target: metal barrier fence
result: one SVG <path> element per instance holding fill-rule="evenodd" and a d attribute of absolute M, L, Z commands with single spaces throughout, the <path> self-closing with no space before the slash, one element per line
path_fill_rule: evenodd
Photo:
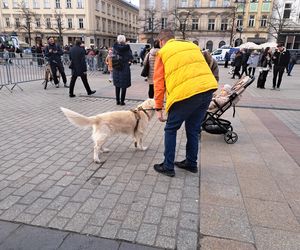
<path fill-rule="evenodd" d="M 24 55 L 21 58 L 18 54 L 12 53 L 0 53 L 0 90 L 4 87 L 11 92 L 16 87 L 23 90 L 19 85 L 20 83 L 36 81 L 41 80 L 45 80 L 47 60 L 40 54 Z M 90 75 L 97 71 L 102 71 L 102 69 L 104 74 L 107 68 L 103 60 L 103 59 L 96 56 L 86 56 L 87 69 Z M 66 75 L 72 74 L 69 68 L 70 62 L 69 56 L 65 53 L 62 57 L 62 61 L 64 66 Z"/>

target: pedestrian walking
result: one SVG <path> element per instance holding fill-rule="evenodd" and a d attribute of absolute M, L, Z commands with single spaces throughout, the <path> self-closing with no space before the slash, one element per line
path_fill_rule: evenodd
<path fill-rule="evenodd" d="M 77 77 L 81 77 L 83 83 L 88 95 L 92 95 L 97 91 L 95 90 L 91 90 L 87 79 L 87 67 L 85 57 L 86 53 L 85 49 L 81 46 L 82 44 L 81 40 L 76 40 L 75 42 L 75 46 L 71 48 L 69 55 L 70 56 L 70 60 L 71 62 L 70 67 L 72 71 L 72 75 L 70 84 L 69 95 L 71 98 L 77 96 L 75 95 L 74 94 L 74 90 L 75 84 Z"/>
<path fill-rule="evenodd" d="M 267 77 L 268 73 L 272 68 L 272 64 L 271 62 L 272 56 L 270 47 L 267 47 L 262 54 L 259 61 L 258 66 L 262 68 L 260 68 L 260 73 L 257 82 L 257 88 L 265 89 L 265 84 Z"/>
<path fill-rule="evenodd" d="M 255 75 L 256 67 L 258 66 L 259 58 L 260 56 L 256 50 L 254 50 L 250 55 L 247 62 L 248 68 L 248 74 L 249 76 L 253 76 Z"/>
<path fill-rule="evenodd" d="M 112 48 L 109 48 L 108 54 L 105 60 L 105 64 L 106 63 L 110 76 L 109 74 L 109 82 L 112 82 L 113 80 L 113 71 L 112 62 L 113 52 Z"/>
<path fill-rule="evenodd" d="M 290 61 L 290 55 L 283 45 L 283 43 L 278 43 L 277 47 L 277 51 L 274 52 L 272 59 L 274 64 L 273 71 L 273 90 L 280 90 L 280 86 L 282 81 L 282 77 L 285 69 L 288 65 Z M 278 81 L 277 79 L 278 76 Z"/>
<path fill-rule="evenodd" d="M 225 58 L 224 56 L 225 61 L 224 68 L 228 68 L 228 64 L 230 60 L 230 54 L 228 50 L 225 54 Z"/>
<path fill-rule="evenodd" d="M 242 69 L 241 76 L 245 73 L 246 76 L 248 76 L 248 72 L 247 69 L 248 65 L 247 63 L 250 56 L 250 54 L 248 50 L 242 50 Z"/>
<path fill-rule="evenodd" d="M 41 44 L 37 44 L 36 51 L 36 55 L 37 59 L 38 67 L 42 67 L 44 63 L 43 57 L 43 53 L 42 46 Z"/>
<path fill-rule="evenodd" d="M 53 37 L 50 37 L 48 40 L 48 44 L 45 49 L 45 56 L 48 60 L 50 65 L 53 79 L 55 84 L 58 89 L 59 85 L 59 82 L 57 76 L 57 70 L 58 70 L 63 80 L 64 86 L 64 87 L 68 88 L 69 87 L 67 84 L 67 79 L 65 73 L 63 64 L 61 60 L 61 56 L 63 55 L 63 52 L 60 46 L 56 44 Z"/>
<path fill-rule="evenodd" d="M 288 68 L 287 75 L 290 76 L 291 76 L 291 73 L 294 66 L 296 64 L 298 55 L 297 52 L 295 54 L 291 55 L 289 65 L 288 63 Z"/>
<path fill-rule="evenodd" d="M 234 72 L 232 78 L 233 79 L 235 79 L 236 74 L 239 78 L 240 80 L 241 76 L 240 71 L 242 64 L 242 54 L 239 50 L 236 54 L 236 55 L 234 59 Z"/>
<path fill-rule="evenodd" d="M 113 59 L 113 83 L 115 87 L 116 100 L 116 104 L 119 105 L 125 105 L 125 100 L 127 88 L 131 86 L 131 75 L 130 66 L 132 62 L 133 58 L 132 52 L 129 45 L 127 44 L 126 43 L 126 37 L 123 35 L 118 35 L 117 40 L 117 44 L 116 42 L 113 46 L 113 53 L 115 56 Z M 114 64 L 114 58 L 116 59 L 116 63 L 114 67 Z"/>
<path fill-rule="evenodd" d="M 154 87 L 153 83 L 154 67 L 156 56 L 160 48 L 160 45 L 159 40 L 155 40 L 154 42 L 154 46 L 146 56 L 144 60 L 143 65 L 149 64 L 148 85 L 149 83 L 148 96 L 150 98 L 154 98 Z"/>
<path fill-rule="evenodd" d="M 168 118 L 165 128 L 164 143 L 165 141 L 164 160 L 161 164 L 154 164 L 155 171 L 171 177 L 175 176 L 174 165 L 178 167 L 194 173 L 198 171 L 197 165 L 200 127 L 203 120 L 212 97 L 213 92 L 218 88 L 217 82 L 203 56 L 197 45 L 190 42 L 175 39 L 173 31 L 166 29 L 160 31 L 158 38 L 161 48 L 156 57 L 154 75 L 154 88 L 156 113 L 159 121 L 165 121 L 162 110 L 163 106 L 165 93 L 166 93 L 166 112 L 168 112 Z M 180 128 L 183 122 L 185 122 L 185 129 L 187 138 L 186 151 L 186 159 L 179 162 L 174 162 L 175 156 L 177 130 Z"/>

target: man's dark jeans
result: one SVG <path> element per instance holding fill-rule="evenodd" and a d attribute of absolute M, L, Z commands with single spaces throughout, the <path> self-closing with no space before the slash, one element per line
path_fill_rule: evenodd
<path fill-rule="evenodd" d="M 55 85 L 59 84 L 59 81 L 57 77 L 57 68 L 60 73 L 63 80 L 64 85 L 65 84 L 67 83 L 67 79 L 65 74 L 64 67 L 62 63 L 63 62 L 50 62 L 50 64 L 52 75 Z"/>
<path fill-rule="evenodd" d="M 274 65 L 273 76 L 273 88 L 278 87 L 276 88 L 280 88 L 281 83 L 283 74 L 284 72 L 285 66 L 278 66 Z M 277 80 L 277 75 L 278 77 L 278 83 Z M 276 83 L 277 81 L 277 85 Z"/>
<path fill-rule="evenodd" d="M 167 169 L 172 170 L 174 169 L 174 161 L 175 157 L 176 141 L 177 131 L 181 126 L 184 121 L 185 123 L 185 127 L 187 140 L 186 149 L 186 157 L 187 163 L 191 166 L 197 166 L 198 150 L 199 138 L 199 134 L 201 130 L 201 125 L 203 120 L 205 116 L 210 102 L 212 98 L 213 90 L 195 95 L 189 98 L 179 102 L 177 102 L 171 106 L 170 110 L 169 110 L 167 122 L 165 128 L 165 150 L 164 155 L 165 157 L 164 164 Z"/>

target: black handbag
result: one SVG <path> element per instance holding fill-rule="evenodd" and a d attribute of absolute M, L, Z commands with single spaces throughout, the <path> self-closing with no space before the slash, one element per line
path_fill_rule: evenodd
<path fill-rule="evenodd" d="M 142 77 L 147 77 L 149 76 L 150 64 L 149 59 L 149 55 L 146 56 L 148 56 L 146 62 L 143 67 L 141 74 Z"/>

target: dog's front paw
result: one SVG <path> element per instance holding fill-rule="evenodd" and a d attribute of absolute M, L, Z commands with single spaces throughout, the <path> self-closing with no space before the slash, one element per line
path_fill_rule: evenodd
<path fill-rule="evenodd" d="M 138 147 L 136 140 L 134 143 L 135 148 L 137 148 L 137 145 Z"/>
<path fill-rule="evenodd" d="M 110 151 L 110 149 L 108 148 L 102 148 L 102 152 L 105 153 L 111 152 Z"/>
<path fill-rule="evenodd" d="M 140 149 L 143 151 L 145 151 L 149 148 L 147 147 L 141 146 Z"/>
<path fill-rule="evenodd" d="M 94 159 L 94 161 L 96 164 L 100 164 L 100 162 L 101 164 L 100 159 Z"/>

